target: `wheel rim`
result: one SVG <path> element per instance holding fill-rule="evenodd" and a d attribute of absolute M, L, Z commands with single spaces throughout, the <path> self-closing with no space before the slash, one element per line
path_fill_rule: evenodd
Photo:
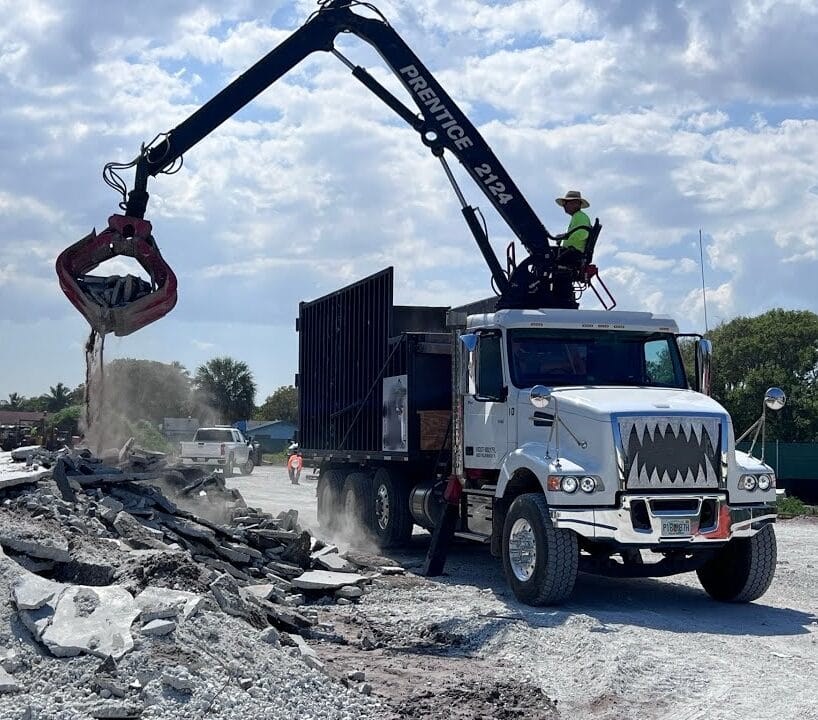
<path fill-rule="evenodd" d="M 375 513 L 377 522 L 379 527 L 382 531 L 387 529 L 390 521 L 390 506 L 388 488 L 382 483 L 377 490 L 375 502 Z"/>
<path fill-rule="evenodd" d="M 513 573 L 517 579 L 523 582 L 530 580 L 534 573 L 537 559 L 535 534 L 531 525 L 525 518 L 518 518 L 512 526 L 508 544 L 508 555 L 509 563 Z"/>

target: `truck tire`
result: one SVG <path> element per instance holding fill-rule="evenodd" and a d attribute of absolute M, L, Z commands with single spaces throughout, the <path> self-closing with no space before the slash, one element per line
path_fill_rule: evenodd
<path fill-rule="evenodd" d="M 250 475 L 252 472 L 255 466 L 252 456 L 250 456 L 245 464 L 240 467 L 242 475 Z"/>
<path fill-rule="evenodd" d="M 327 532 L 332 532 L 338 528 L 338 515 L 341 508 L 341 497 L 344 481 L 344 472 L 335 469 L 320 473 L 316 488 L 317 504 L 317 516 L 320 527 Z"/>
<path fill-rule="evenodd" d="M 570 530 L 554 528 L 544 496 L 539 493 L 525 493 L 516 498 L 509 508 L 503 528 L 502 547 L 503 568 L 508 582 L 518 600 L 532 606 L 554 605 L 565 601 L 572 593 L 578 572 L 579 552 L 577 536 Z"/>
<path fill-rule="evenodd" d="M 225 465 L 223 466 L 223 470 L 224 478 L 227 479 L 232 477 L 234 473 L 234 459 L 232 455 L 229 455 Z"/>
<path fill-rule="evenodd" d="M 366 489 L 369 502 L 363 518 L 381 548 L 389 548 L 403 546 L 408 543 L 412 535 L 413 523 L 409 503 L 409 488 L 404 478 L 394 470 L 379 468 L 370 480 Z"/>
<path fill-rule="evenodd" d="M 752 537 L 733 539 L 702 567 L 697 572 L 700 582 L 708 594 L 717 601 L 737 603 L 747 603 L 760 598 L 770 586 L 774 575 L 777 557 L 777 543 L 772 525 L 767 525 Z"/>

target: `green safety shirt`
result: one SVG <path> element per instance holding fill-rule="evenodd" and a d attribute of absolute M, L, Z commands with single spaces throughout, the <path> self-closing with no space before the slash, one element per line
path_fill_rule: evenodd
<path fill-rule="evenodd" d="M 562 248 L 572 247 L 581 252 L 585 251 L 588 234 L 588 230 L 578 230 L 572 234 L 562 242 Z M 572 215 L 568 228 L 568 232 L 578 226 L 590 226 L 591 224 L 588 216 L 580 210 Z"/>

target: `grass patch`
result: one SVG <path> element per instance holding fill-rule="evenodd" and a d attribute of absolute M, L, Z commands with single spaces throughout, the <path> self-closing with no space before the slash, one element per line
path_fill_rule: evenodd
<path fill-rule="evenodd" d="M 288 457 L 286 451 L 276 453 L 265 453 L 261 456 L 264 464 L 277 465 L 286 465 Z"/>
<path fill-rule="evenodd" d="M 794 516 L 811 516 L 818 515 L 818 508 L 815 506 L 808 505 L 799 498 L 794 496 L 787 496 L 777 500 L 776 505 L 777 511 L 779 515 Z"/>

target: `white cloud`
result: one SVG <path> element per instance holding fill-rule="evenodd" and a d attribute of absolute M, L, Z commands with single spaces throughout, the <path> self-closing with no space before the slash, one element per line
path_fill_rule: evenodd
<path fill-rule="evenodd" d="M 568 220 L 552 199 L 570 188 L 583 190 L 604 227 L 595 258 L 622 307 L 681 315 L 679 324 L 700 328 L 697 230 L 704 229 L 711 320 L 772 307 L 817 307 L 818 293 L 812 281 L 818 260 L 818 179 L 818 123 L 810 118 L 818 101 L 811 70 L 818 54 L 815 3 L 750 2 L 694 3 L 525 0 L 491 4 L 469 0 L 381 3 L 392 24 L 472 118 L 550 230 L 561 231 Z M 136 337 L 118 341 L 123 351 L 197 364 L 230 327 L 275 348 L 289 346 L 297 303 L 393 263 L 399 302 L 454 304 L 489 294 L 488 274 L 438 163 L 386 106 L 358 83 L 333 57 L 319 52 L 187 153 L 181 173 L 151 181 L 148 215 L 163 253 L 180 276 L 180 302 L 172 316 Z M 98 178 L 105 161 L 132 159 L 143 141 L 176 125 L 288 34 L 316 7 L 312 1 L 180 0 L 159 13 L 145 0 L 123 6 L 79 0 L 68 5 L 46 0 L 23 4 L 0 1 L 4 17 L 0 43 L 0 304 L 19 327 L 83 327 L 57 288 L 52 264 L 59 249 L 104 223 L 119 201 Z M 512 234 L 464 172 L 450 160 L 469 202 L 484 208 L 493 244 L 501 255 Z M 6 353 L 0 391 L 38 392 L 60 374 L 28 380 L 24 358 Z M 343 36 L 337 44 L 409 104 L 408 96 L 365 44 Z M 292 378 L 293 348 L 272 361 L 259 349 L 264 394 Z"/>

